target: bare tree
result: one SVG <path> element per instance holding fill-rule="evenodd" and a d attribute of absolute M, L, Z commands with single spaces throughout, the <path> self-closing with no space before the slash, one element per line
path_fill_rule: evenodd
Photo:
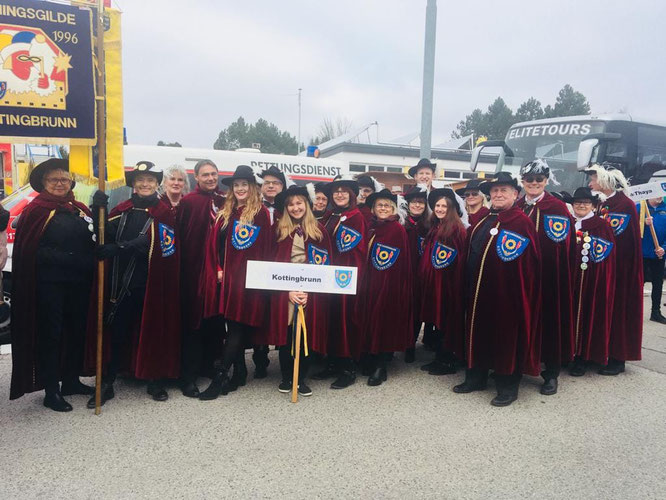
<path fill-rule="evenodd" d="M 327 116 L 323 121 L 318 130 L 318 135 L 310 140 L 311 145 L 318 145 L 350 132 L 353 126 L 353 122 L 349 119 L 345 117 L 340 117 L 335 120 Z"/>

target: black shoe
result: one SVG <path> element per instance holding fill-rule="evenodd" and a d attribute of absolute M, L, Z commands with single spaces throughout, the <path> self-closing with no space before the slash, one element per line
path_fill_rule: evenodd
<path fill-rule="evenodd" d="M 215 399 L 221 395 L 227 395 L 232 390 L 230 387 L 230 381 L 225 371 L 220 371 L 216 373 L 207 389 L 199 394 L 199 400 L 206 401 Z"/>
<path fill-rule="evenodd" d="M 413 363 L 415 360 L 415 348 L 407 348 L 405 352 L 404 362 L 407 363 Z"/>
<path fill-rule="evenodd" d="M 284 380 L 279 384 L 278 388 L 278 391 L 282 393 L 290 393 L 292 390 L 292 381 L 285 381 Z"/>
<path fill-rule="evenodd" d="M 625 371 L 625 361 L 610 360 L 607 366 L 601 368 L 598 372 L 599 374 L 609 376 L 615 376 Z"/>
<path fill-rule="evenodd" d="M 153 400 L 162 402 L 168 400 L 168 394 L 161 383 L 157 382 L 149 382 L 147 389 L 147 393 L 152 396 Z"/>
<path fill-rule="evenodd" d="M 654 321 L 662 324 L 666 324 L 666 317 L 663 316 L 660 311 L 653 311 L 650 317 L 650 321 Z"/>
<path fill-rule="evenodd" d="M 551 378 L 543 382 L 545 383 L 541 386 L 540 393 L 543 395 L 553 395 L 557 393 L 558 387 L 558 378 Z"/>
<path fill-rule="evenodd" d="M 338 371 L 331 365 L 329 365 L 319 372 L 315 373 L 312 377 L 313 379 L 318 380 L 325 380 L 333 377 L 337 375 Z"/>
<path fill-rule="evenodd" d="M 101 397 L 100 406 L 102 406 L 109 400 L 114 398 L 115 394 L 113 384 L 109 383 L 102 382 L 101 387 Z M 95 401 L 95 397 L 94 395 L 87 401 L 87 408 L 91 409 L 95 409 L 96 406 Z"/>
<path fill-rule="evenodd" d="M 435 360 L 431 362 L 421 366 L 420 369 L 423 371 L 428 371 L 428 372 L 436 367 L 436 366 L 441 363 L 437 360 Z"/>
<path fill-rule="evenodd" d="M 471 393 L 471 392 L 485 390 L 487 387 L 487 382 L 485 381 L 481 382 L 465 380 L 462 384 L 457 385 L 453 387 L 453 392 L 462 394 Z"/>
<path fill-rule="evenodd" d="M 571 376 L 578 377 L 585 375 L 586 371 L 585 361 L 581 360 L 575 360 L 569 370 L 569 373 Z"/>
<path fill-rule="evenodd" d="M 428 374 L 438 376 L 451 374 L 455 374 L 457 370 L 453 363 L 437 363 L 433 368 L 428 371 Z"/>
<path fill-rule="evenodd" d="M 313 392 L 311 388 L 306 384 L 304 382 L 300 382 L 298 386 L 298 391 L 299 395 L 306 397 L 311 396 Z"/>
<path fill-rule="evenodd" d="M 186 382 L 181 386 L 182 394 L 187 397 L 194 398 L 199 398 L 200 392 L 197 386 L 194 382 L 190 381 L 191 382 Z"/>
<path fill-rule="evenodd" d="M 53 410 L 57 412 L 69 412 L 73 409 L 71 405 L 63 398 L 61 393 L 57 392 L 46 394 L 43 403 L 44 406 Z"/>
<path fill-rule="evenodd" d="M 491 400 L 491 405 L 499 407 L 509 406 L 513 402 L 517 400 L 517 395 L 510 393 L 502 393 L 504 394 L 499 394 Z"/>
<path fill-rule="evenodd" d="M 63 396 L 76 395 L 93 395 L 95 392 L 95 387 L 91 387 L 84 384 L 80 382 L 81 381 L 77 378 L 71 381 L 62 383 L 62 388 L 61 393 Z"/>
<path fill-rule="evenodd" d="M 331 389 L 342 389 L 346 388 L 355 383 L 356 377 L 355 373 L 350 371 L 344 370 L 339 376 L 331 385 Z"/>
<path fill-rule="evenodd" d="M 368 380 L 367 383 L 368 386 L 380 386 L 383 382 L 387 380 L 387 372 L 385 368 L 376 368 Z"/>
<path fill-rule="evenodd" d="M 263 366 L 258 366 L 255 368 L 254 377 L 256 379 L 262 379 L 267 377 L 267 367 Z"/>

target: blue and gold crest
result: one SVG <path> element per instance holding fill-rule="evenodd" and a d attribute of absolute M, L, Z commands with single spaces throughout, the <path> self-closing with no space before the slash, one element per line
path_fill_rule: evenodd
<path fill-rule="evenodd" d="M 175 233 L 174 229 L 169 226 L 165 224 L 159 223 L 158 226 L 159 237 L 160 241 L 160 245 L 163 257 L 169 257 L 175 253 Z"/>
<path fill-rule="evenodd" d="M 362 234 L 357 231 L 344 225 L 341 225 L 336 235 L 336 246 L 339 252 L 343 253 L 351 250 L 357 246 L 360 242 L 362 238 Z"/>
<path fill-rule="evenodd" d="M 455 259 L 457 255 L 457 250 L 446 246 L 437 241 L 433 248 L 431 259 L 432 266 L 436 269 L 443 269 L 449 266 Z"/>
<path fill-rule="evenodd" d="M 424 254 L 425 246 L 425 238 L 421 236 L 417 236 L 417 245 L 419 256 L 421 256 Z"/>
<path fill-rule="evenodd" d="M 374 243 L 371 255 L 371 261 L 376 270 L 382 271 L 391 267 L 397 260 L 398 256 L 400 253 L 400 249 L 379 243 Z"/>
<path fill-rule="evenodd" d="M 592 262 L 599 263 L 606 259 L 610 253 L 613 247 L 613 243 L 598 237 L 591 237 L 591 253 L 590 253 Z"/>
<path fill-rule="evenodd" d="M 497 254 L 502 261 L 507 262 L 512 261 L 519 257 L 525 250 L 529 244 L 529 239 L 517 233 L 505 230 L 501 230 L 496 244 L 496 250 Z"/>
<path fill-rule="evenodd" d="M 257 238 L 261 227 L 249 224 L 241 225 L 237 219 L 234 223 L 232 237 L 231 239 L 233 247 L 238 250 L 244 250 L 252 246 Z"/>
<path fill-rule="evenodd" d="M 329 256 L 328 251 L 311 244 L 308 244 L 308 263 L 316 265 L 329 265 Z"/>
<path fill-rule="evenodd" d="M 337 284 L 340 288 L 345 288 L 351 283 L 352 271 L 347 271 L 335 270 L 335 280 Z"/>
<path fill-rule="evenodd" d="M 627 227 L 630 220 L 630 214 L 618 213 L 611 213 L 609 212 L 606 217 L 610 225 L 613 230 L 615 235 L 617 236 L 623 233 Z"/>
<path fill-rule="evenodd" d="M 557 243 L 564 241 L 568 236 L 570 228 L 570 219 L 564 216 L 546 215 L 544 217 L 544 230 L 549 239 Z"/>

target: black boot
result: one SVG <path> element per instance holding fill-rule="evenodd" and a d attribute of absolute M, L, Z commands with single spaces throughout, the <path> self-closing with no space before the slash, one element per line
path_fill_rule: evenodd
<path fill-rule="evenodd" d="M 226 395 L 231 391 L 227 370 L 219 370 L 214 376 L 208 388 L 199 394 L 199 399 L 203 401 L 213 400 L 222 395 Z"/>
<path fill-rule="evenodd" d="M 245 361 L 244 353 L 240 358 L 240 359 L 235 362 L 233 368 L 233 372 L 232 376 L 230 380 L 230 387 L 231 391 L 235 391 L 239 387 L 245 386 L 247 382 L 247 378 L 248 372 Z M 255 378 L 264 378 L 262 377 L 257 377 L 255 371 Z"/>
<path fill-rule="evenodd" d="M 255 346 L 254 349 L 253 356 L 252 356 L 255 366 L 254 379 L 262 379 L 267 377 L 267 369 L 269 365 L 270 361 L 268 357 L 269 351 L 269 346 L 262 345 L 260 346 Z"/>
<path fill-rule="evenodd" d="M 586 371 L 586 365 L 584 360 L 578 357 L 577 356 L 569 369 L 569 373 L 571 376 L 578 377 L 585 375 Z"/>
<path fill-rule="evenodd" d="M 387 371 L 385 367 L 377 367 L 373 372 L 368 379 L 367 384 L 369 386 L 380 386 L 383 382 L 387 380 Z"/>
<path fill-rule="evenodd" d="M 181 386 L 181 390 L 184 396 L 192 398 L 199 398 L 200 392 L 195 382 L 190 380 L 182 382 Z"/>
<path fill-rule="evenodd" d="M 666 317 L 665 317 L 661 314 L 660 310 L 654 310 L 653 308 L 650 318 L 651 322 L 652 321 L 658 322 L 656 323 L 666 324 Z"/>
<path fill-rule="evenodd" d="M 415 360 L 415 348 L 411 347 L 413 348 L 410 348 L 406 349 L 405 353 L 404 362 L 407 363 L 413 363 Z"/>
<path fill-rule="evenodd" d="M 114 398 L 115 394 L 112 382 L 106 382 L 102 381 L 101 388 L 101 397 L 100 406 L 102 406 L 109 400 Z M 96 405 L 95 396 L 94 394 L 87 402 L 87 408 L 91 409 L 95 409 Z"/>
<path fill-rule="evenodd" d="M 508 375 L 502 375 L 496 374 L 495 378 L 496 380 L 497 396 L 491 400 L 491 405 L 499 407 L 509 406 L 513 402 L 517 400 L 520 380 L 521 376 L 516 374 Z"/>
<path fill-rule="evenodd" d="M 330 385 L 331 389 L 342 389 L 346 388 L 355 383 L 356 377 L 355 371 L 343 370 L 335 381 Z"/>
<path fill-rule="evenodd" d="M 333 377 L 337 375 L 338 371 L 336 366 L 335 359 L 329 358 L 326 365 L 324 369 L 316 373 L 312 377 L 312 379 L 319 380 L 325 380 Z"/>
<path fill-rule="evenodd" d="M 162 382 L 158 380 L 153 380 L 148 383 L 147 389 L 147 393 L 152 396 L 153 400 L 162 402 L 168 400 L 168 394 L 164 387 Z"/>
<path fill-rule="evenodd" d="M 604 367 L 601 368 L 598 372 L 599 374 L 609 376 L 615 376 L 625 371 L 625 362 L 613 359 L 610 359 L 608 364 Z"/>
<path fill-rule="evenodd" d="M 457 371 L 455 364 L 456 358 L 452 353 L 441 350 L 437 352 L 435 364 L 427 371 L 431 375 L 440 376 L 442 375 L 455 374 Z"/>
<path fill-rule="evenodd" d="M 72 411 L 72 407 L 62 396 L 61 392 L 58 390 L 50 390 L 46 392 L 46 394 L 43 403 L 44 406 L 53 410 L 57 412 L 68 412 Z"/>
<path fill-rule="evenodd" d="M 93 395 L 95 392 L 95 387 L 91 387 L 81 383 L 78 376 L 62 382 L 62 388 L 61 393 L 63 396 L 76 395 Z"/>
<path fill-rule="evenodd" d="M 558 389 L 558 377 L 546 379 L 540 389 L 540 393 L 543 395 L 553 395 L 557 393 Z"/>
<path fill-rule="evenodd" d="M 453 392 L 463 394 L 486 389 L 488 375 L 487 370 L 471 368 L 473 369 L 467 369 L 465 373 L 465 379 L 463 383 L 453 387 Z"/>

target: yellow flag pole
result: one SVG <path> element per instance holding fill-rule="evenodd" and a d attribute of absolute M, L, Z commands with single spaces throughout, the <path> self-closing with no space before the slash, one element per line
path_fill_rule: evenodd
<path fill-rule="evenodd" d="M 295 304 L 295 308 L 293 317 L 293 321 L 296 325 L 294 363 L 292 386 L 292 392 L 291 403 L 298 403 L 298 386 L 300 362 L 301 333 L 301 322 L 298 314 L 301 306 Z"/>
<path fill-rule="evenodd" d="M 103 0 L 98 0 L 96 24 L 97 34 L 96 48 L 97 56 L 97 94 L 96 98 L 97 110 L 97 138 L 98 160 L 98 190 L 105 192 L 106 164 L 106 121 L 105 98 L 105 87 L 104 30 L 103 21 L 104 7 Z M 101 391 L 102 369 L 103 339 L 103 316 L 104 294 L 104 261 L 98 261 L 98 304 L 97 327 L 96 373 L 95 402 L 95 415 L 99 415 L 101 411 Z M 104 245 L 105 223 L 105 207 L 99 207 L 99 245 Z"/>

